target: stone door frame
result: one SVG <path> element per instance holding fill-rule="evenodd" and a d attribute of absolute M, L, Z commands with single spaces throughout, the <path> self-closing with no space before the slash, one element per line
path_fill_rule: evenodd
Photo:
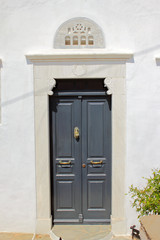
<path fill-rule="evenodd" d="M 80 49 L 82 50 L 55 50 L 49 53 L 32 54 L 26 55 L 27 61 L 33 64 L 34 72 L 34 96 L 35 104 L 34 108 L 35 112 L 35 139 L 36 161 L 36 233 L 49 233 L 52 227 L 51 205 L 50 182 L 50 167 L 49 134 L 49 95 L 54 94 L 54 87 L 56 87 L 56 79 L 75 78 L 79 79 L 86 78 L 103 78 L 107 93 L 108 94 L 112 94 L 112 212 L 111 219 L 112 233 L 115 235 L 126 235 L 125 198 L 125 170 L 126 148 L 126 89 L 125 85 L 126 65 L 126 61 L 133 57 L 133 55 L 125 53 L 120 54 L 112 53 L 106 53 L 104 49 L 100 50 Z"/>

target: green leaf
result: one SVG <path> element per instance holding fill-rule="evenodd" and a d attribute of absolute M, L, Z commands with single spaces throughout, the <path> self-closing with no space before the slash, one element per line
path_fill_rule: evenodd
<path fill-rule="evenodd" d="M 128 194 L 131 196 L 132 200 L 132 207 L 135 207 L 137 212 L 139 213 L 138 218 L 141 216 L 151 214 L 160 214 L 160 169 L 152 169 L 152 176 L 151 176 L 148 178 L 142 178 L 147 180 L 146 186 L 142 188 L 141 189 L 133 186 L 133 184 L 129 187 L 129 191 Z"/>

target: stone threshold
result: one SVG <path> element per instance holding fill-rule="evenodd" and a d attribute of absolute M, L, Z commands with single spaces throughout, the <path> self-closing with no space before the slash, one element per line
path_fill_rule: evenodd
<path fill-rule="evenodd" d="M 64 240 L 131 240 L 131 236 L 121 236 L 117 237 L 113 236 L 112 232 L 111 231 L 111 225 L 55 225 L 52 229 L 50 235 L 52 239 L 53 240 L 59 240 L 59 237 L 63 238 L 61 239 Z"/>

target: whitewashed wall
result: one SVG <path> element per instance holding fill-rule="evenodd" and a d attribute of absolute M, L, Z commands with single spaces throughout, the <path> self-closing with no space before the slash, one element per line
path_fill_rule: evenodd
<path fill-rule="evenodd" d="M 29 232 L 35 232 L 35 226 L 36 209 L 35 198 L 35 170 L 34 115 L 33 80 L 32 65 L 28 65 L 25 58 L 25 54 L 42 50 L 53 48 L 53 41 L 55 33 L 60 24 L 73 17 L 86 17 L 91 19 L 101 26 L 106 40 L 106 49 L 110 52 L 134 52 L 134 60 L 127 64 L 127 151 L 126 174 L 126 193 L 130 184 L 143 185 L 142 176 L 149 176 L 152 168 L 159 166 L 160 156 L 159 144 L 160 140 L 160 66 L 156 65 L 155 56 L 160 56 L 160 0 L 129 0 L 56 0 L 0 0 L 0 58 L 2 59 L 1 78 L 1 82 L 2 116 L 0 128 L 0 231 Z M 134 210 L 130 206 L 129 199 L 126 195 L 126 210 L 128 233 L 130 225 L 137 224 L 137 216 Z"/>

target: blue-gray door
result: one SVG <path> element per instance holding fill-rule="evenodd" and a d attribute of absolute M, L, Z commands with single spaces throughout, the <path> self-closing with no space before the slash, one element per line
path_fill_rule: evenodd
<path fill-rule="evenodd" d="M 51 161 L 52 171 L 52 213 L 54 217 L 54 223 L 104 223 L 110 221 L 111 207 L 111 115 L 110 104 L 106 96 L 101 97 L 77 96 L 73 97 L 53 97 L 50 102 L 51 130 Z"/>

